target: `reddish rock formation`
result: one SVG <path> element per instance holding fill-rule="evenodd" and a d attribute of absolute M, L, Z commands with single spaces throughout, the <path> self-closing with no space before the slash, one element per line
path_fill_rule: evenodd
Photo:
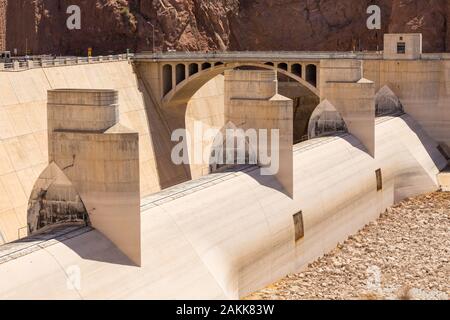
<path fill-rule="evenodd" d="M 450 51 L 450 24 L 450 1 L 446 0 L 401 0 L 393 1 L 392 14 L 389 30 L 391 32 L 400 32 L 404 31 L 413 32 L 419 32 L 423 33 L 424 49 L 429 52 Z"/>
<path fill-rule="evenodd" d="M 153 45 L 153 24 L 155 28 L 155 44 L 158 50 L 172 48 L 180 51 L 217 50 L 373 50 L 381 48 L 383 32 L 422 32 L 424 36 L 424 48 L 426 52 L 450 51 L 450 28 L 447 23 L 450 18 L 450 5 L 448 0 L 230 0 L 0 0 L 0 43 L 6 39 L 5 47 L 9 50 L 17 48 L 20 53 L 41 53 L 85 55 L 88 47 L 92 47 L 95 54 L 124 52 L 127 48 L 133 51 L 151 50 Z M 366 28 L 366 9 L 371 4 L 378 4 L 382 9 L 382 31 L 371 31 Z M 82 12 L 82 30 L 69 31 L 66 27 L 67 7 L 73 4 L 80 5 Z"/>

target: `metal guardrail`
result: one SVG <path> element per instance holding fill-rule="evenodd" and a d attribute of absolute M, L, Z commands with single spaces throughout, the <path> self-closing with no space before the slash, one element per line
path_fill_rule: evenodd
<path fill-rule="evenodd" d="M 137 61 L 142 60 L 167 61 L 188 61 L 211 60 L 223 61 L 232 60 L 265 60 L 269 61 L 298 60 L 309 60 L 332 59 L 382 59 L 382 52 L 317 52 L 281 51 L 257 51 L 253 52 L 249 51 L 242 51 L 236 52 L 231 51 L 227 52 L 158 52 L 154 53 L 150 52 L 144 52 L 135 54 L 133 59 Z"/>
<path fill-rule="evenodd" d="M 30 69 L 52 67 L 59 66 L 74 65 L 95 63 L 99 63 L 115 61 L 121 61 L 128 60 L 134 57 L 134 54 L 121 54 L 117 55 L 100 56 L 92 57 L 66 57 L 46 58 L 36 59 L 18 60 L 14 60 L 11 62 L 4 63 L 0 63 L 0 71 L 21 71 Z"/>
<path fill-rule="evenodd" d="M 172 62 L 185 61 L 191 62 L 210 60 L 219 62 L 223 62 L 239 60 L 254 61 L 280 61 L 311 60 L 334 59 L 376 60 L 383 60 L 383 51 L 373 52 L 322 52 L 306 51 L 302 52 L 298 51 L 244 51 L 236 52 L 230 51 L 228 52 L 143 52 L 134 55 L 133 60 L 138 61 L 168 61 Z M 421 60 L 450 60 L 450 53 L 426 53 L 421 56 Z"/>
<path fill-rule="evenodd" d="M 0 63 L 0 71 L 22 71 L 28 69 L 72 65 L 107 62 L 110 61 L 119 61 L 132 59 L 136 61 L 169 61 L 173 62 L 180 61 L 201 61 L 208 60 L 224 62 L 237 60 L 256 61 L 266 60 L 269 61 L 281 61 L 337 59 L 376 60 L 383 60 L 383 52 L 318 52 L 276 51 L 261 51 L 257 52 L 245 51 L 231 51 L 229 52 L 145 52 L 137 54 L 125 54 L 90 57 L 66 57 L 46 58 L 22 60 L 4 63 Z M 427 53 L 421 56 L 421 60 L 450 60 L 450 53 L 437 53 L 433 54 Z"/>

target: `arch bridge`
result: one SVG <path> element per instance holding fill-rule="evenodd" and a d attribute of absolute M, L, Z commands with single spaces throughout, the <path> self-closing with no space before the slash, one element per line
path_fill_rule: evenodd
<path fill-rule="evenodd" d="M 139 76 L 150 91 L 155 104 L 164 109 L 169 109 L 181 115 L 179 123 L 183 123 L 183 109 L 199 89 L 212 79 L 230 69 L 249 67 L 277 71 L 278 75 L 296 82 L 313 96 L 319 97 L 320 101 L 328 100 L 347 124 L 348 131 L 360 139 L 367 148 L 370 154 L 374 155 L 375 83 L 363 78 L 363 60 L 383 60 L 383 55 L 379 53 L 363 52 L 358 53 L 348 52 L 218 52 L 206 53 L 198 52 L 142 53 L 134 56 L 133 63 Z"/>
<path fill-rule="evenodd" d="M 152 79 L 150 84 L 154 95 L 159 100 L 159 104 L 164 107 L 174 106 L 187 103 L 198 90 L 211 79 L 227 70 L 242 67 L 252 67 L 270 70 L 275 70 L 281 75 L 285 76 L 291 81 L 296 81 L 317 96 L 320 96 L 319 81 L 321 59 L 365 59 L 367 54 L 358 53 L 302 52 L 248 52 L 204 53 L 200 52 L 192 53 L 181 52 L 179 53 L 144 53 L 138 54 L 132 59 L 135 64 L 144 64 L 150 67 L 145 71 L 151 73 L 145 78 Z"/>

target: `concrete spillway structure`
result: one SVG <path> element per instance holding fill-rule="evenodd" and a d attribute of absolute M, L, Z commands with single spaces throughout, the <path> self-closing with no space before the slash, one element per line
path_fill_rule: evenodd
<path fill-rule="evenodd" d="M 18 298 L 92 299 L 103 298 L 114 299 L 239 298 L 301 268 L 374 219 L 387 208 L 400 199 L 438 189 L 437 175 L 447 162 L 437 149 L 437 145 L 410 116 L 377 119 L 375 140 L 377 149 L 376 157 L 372 158 L 359 141 L 350 135 L 320 138 L 294 147 L 294 200 L 277 190 L 282 187 L 274 177 L 261 177 L 257 168 L 244 171 L 215 174 L 196 181 L 188 182 L 141 200 L 142 238 L 142 268 L 136 267 L 107 239 L 97 231 L 88 230 L 63 236 L 59 242 L 36 241 L 34 250 L 32 241 L 28 243 L 26 249 L 20 250 L 13 246 L 0 252 L 0 297 L 9 299 Z M 74 269 L 80 277 L 80 287 L 75 289 L 70 285 Z M 382 174 L 382 186 L 377 179 L 377 169 Z"/>
<path fill-rule="evenodd" d="M 136 58 L 132 66 L 128 61 L 69 66 L 0 73 L 0 243 L 8 243 L 0 248 L 0 298 L 64 298 L 85 299 L 108 298 L 239 298 L 301 268 L 374 219 L 388 207 L 407 197 L 437 190 L 447 183 L 448 175 L 438 173 L 447 166 L 446 151 L 450 144 L 449 83 L 449 60 L 442 57 L 425 60 L 418 50 L 401 57 L 388 45 L 385 55 L 364 57 L 284 54 L 274 60 L 251 53 L 217 57 L 220 61 L 183 61 L 184 56 L 170 55 L 161 59 Z M 257 166 L 211 174 L 210 162 L 175 165 L 170 157 L 173 146 L 170 136 L 174 129 L 184 128 L 192 132 L 199 121 L 203 124 L 202 134 L 209 128 L 223 129 L 230 120 L 245 128 L 282 128 L 283 154 L 292 169 L 277 176 L 264 176 Z M 319 101 L 308 131 L 315 139 L 292 146 L 292 101 L 277 94 L 274 70 L 296 81 L 311 101 Z M 87 213 L 91 225 L 50 228 L 26 238 L 31 224 L 39 228 L 39 221 L 29 218 L 47 214 L 42 205 L 43 189 L 47 203 L 76 212 L 71 219 L 84 221 Z M 97 101 L 88 97 L 91 90 L 107 96 Z M 384 110 L 395 110 L 397 115 L 374 118 Z M 260 71 L 230 71 L 247 65 Z M 292 92 L 289 81 L 280 86 L 286 93 Z M 60 88 L 84 89 L 73 97 L 74 90 L 53 90 Z M 414 46 L 417 36 L 405 43 Z M 200 143 L 210 148 L 211 139 Z M 134 241 L 126 238 L 131 229 Z"/>
<path fill-rule="evenodd" d="M 4 71 L 0 73 L 0 244 L 11 242 L 28 235 L 27 212 L 33 188 L 37 180 L 49 163 L 48 154 L 47 109 L 47 90 L 62 88 L 87 89 L 113 89 L 118 91 L 118 104 L 120 124 L 139 134 L 139 164 L 141 197 L 149 195 L 162 189 L 187 180 L 189 176 L 183 168 L 169 166 L 171 149 L 169 129 L 165 126 L 165 120 L 152 103 L 149 95 L 143 83 L 135 73 L 129 61 L 119 61 L 82 65 L 61 66 L 12 72 Z M 195 120 L 199 120 L 207 126 L 222 127 L 224 122 L 223 91 L 223 76 L 219 76 L 206 84 L 191 100 L 187 107 L 187 122 L 189 126 Z M 200 176 L 207 173 L 202 166 L 191 170 L 193 176 Z"/>

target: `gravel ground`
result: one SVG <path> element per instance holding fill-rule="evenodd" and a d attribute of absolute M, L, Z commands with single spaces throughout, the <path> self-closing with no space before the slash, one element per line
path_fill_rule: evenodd
<path fill-rule="evenodd" d="M 335 250 L 311 264 L 301 273 L 289 276 L 277 283 L 249 297 L 250 300 L 355 299 L 415 299 L 446 300 L 450 297 L 450 193 L 433 193 L 404 201 L 390 209 L 375 222 L 370 224 L 357 234 L 351 237 L 344 243 L 339 245 Z"/>

